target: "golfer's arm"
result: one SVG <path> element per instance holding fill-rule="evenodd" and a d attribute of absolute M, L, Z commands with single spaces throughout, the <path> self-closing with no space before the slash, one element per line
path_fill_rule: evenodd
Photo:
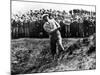
<path fill-rule="evenodd" d="M 60 24 L 59 23 L 55 21 L 55 22 L 58 27 L 59 28 L 60 28 Z"/>

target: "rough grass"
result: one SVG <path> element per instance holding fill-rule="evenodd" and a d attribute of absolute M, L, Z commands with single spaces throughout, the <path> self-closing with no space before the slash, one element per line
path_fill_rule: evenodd
<path fill-rule="evenodd" d="M 96 48 L 95 43 L 95 34 L 87 38 L 70 39 L 64 38 L 63 40 L 63 44 L 65 48 L 65 53 L 63 53 L 61 57 L 63 57 L 56 60 L 53 60 L 51 55 L 50 52 L 49 39 L 28 39 L 28 38 L 12 40 L 11 43 L 11 72 L 13 75 L 18 74 L 36 73 L 43 72 L 53 72 L 62 71 L 79 70 L 88 70 L 95 69 L 96 67 L 96 61 L 95 46 Z"/>

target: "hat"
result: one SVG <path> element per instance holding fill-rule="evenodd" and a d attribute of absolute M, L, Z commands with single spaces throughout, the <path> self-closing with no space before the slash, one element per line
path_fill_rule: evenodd
<path fill-rule="evenodd" d="M 43 14 L 42 17 L 44 20 L 44 17 L 49 16 L 48 14 Z"/>

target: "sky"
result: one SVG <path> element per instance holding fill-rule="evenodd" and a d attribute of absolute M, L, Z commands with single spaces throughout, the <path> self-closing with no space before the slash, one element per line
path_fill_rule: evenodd
<path fill-rule="evenodd" d="M 60 11 L 64 10 L 68 11 L 72 9 L 84 9 L 90 11 L 95 11 L 95 6 L 89 6 L 77 5 L 73 5 L 69 4 L 71 5 L 67 4 L 59 4 L 49 3 L 45 3 L 31 2 L 17 1 L 12 1 L 12 5 L 11 6 L 13 15 L 14 14 L 19 13 L 23 13 L 29 11 L 30 9 L 34 10 L 35 9 L 43 9 L 41 8 L 48 9 L 62 10 Z"/>

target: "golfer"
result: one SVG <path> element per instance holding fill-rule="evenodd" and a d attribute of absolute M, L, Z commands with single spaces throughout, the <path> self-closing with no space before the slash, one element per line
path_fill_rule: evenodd
<path fill-rule="evenodd" d="M 50 45 L 51 53 L 53 57 L 54 58 L 56 54 L 59 55 L 62 53 L 60 52 L 64 52 L 64 48 L 62 44 L 62 39 L 61 34 L 59 30 L 60 26 L 52 17 L 52 20 L 48 14 L 45 14 L 41 17 L 43 17 L 43 19 L 45 22 L 43 26 L 44 30 L 49 34 L 50 41 Z M 56 47 L 57 49 L 58 47 L 58 53 L 57 51 Z"/>

